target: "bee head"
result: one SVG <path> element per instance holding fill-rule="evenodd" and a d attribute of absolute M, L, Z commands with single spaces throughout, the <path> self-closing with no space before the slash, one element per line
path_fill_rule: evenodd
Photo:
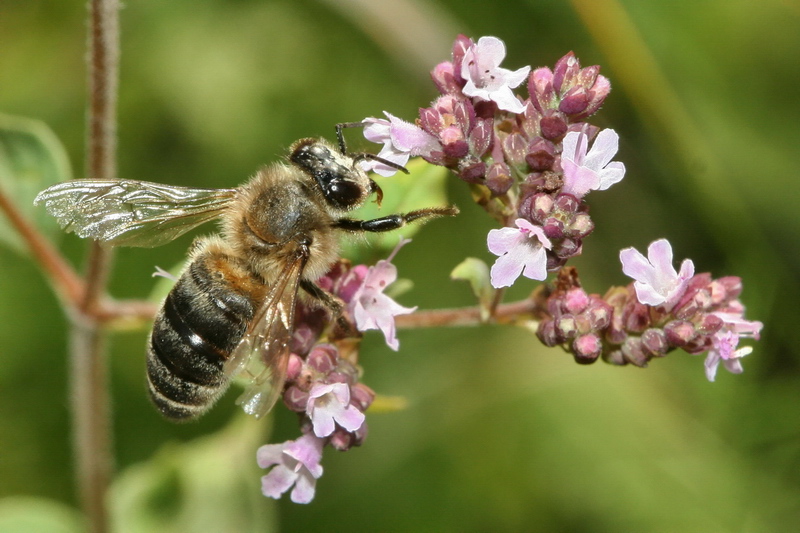
<path fill-rule="evenodd" d="M 371 193 L 376 192 L 380 194 L 380 190 L 375 182 L 369 178 L 363 170 L 357 166 L 355 159 L 339 152 L 326 142 L 314 139 L 304 139 L 297 142 L 291 149 L 290 161 L 314 179 L 327 203 L 332 207 L 337 209 L 348 210 L 360 207 Z"/>

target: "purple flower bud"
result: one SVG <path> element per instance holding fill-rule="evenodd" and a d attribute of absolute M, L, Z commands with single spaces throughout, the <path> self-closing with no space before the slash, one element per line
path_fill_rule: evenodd
<path fill-rule="evenodd" d="M 459 93 L 464 84 L 456 81 L 454 64 L 448 61 L 447 61 L 439 64 L 435 67 L 431 73 L 431 77 L 441 94 Z"/>
<path fill-rule="evenodd" d="M 420 125 L 425 131 L 438 138 L 444 126 L 441 114 L 437 109 L 431 108 L 420 108 Z"/>
<path fill-rule="evenodd" d="M 650 324 L 650 317 L 648 307 L 638 302 L 638 300 L 632 300 L 624 310 L 624 326 L 627 331 L 634 332 L 643 332 Z"/>
<path fill-rule="evenodd" d="M 661 356 L 665 355 L 668 348 L 668 345 L 664 331 L 656 328 L 651 328 L 644 331 L 641 338 L 644 349 L 654 356 Z"/>
<path fill-rule="evenodd" d="M 559 243 L 558 247 L 553 250 L 556 256 L 561 259 L 568 259 L 580 254 L 582 249 L 582 243 L 578 240 L 569 238 L 565 238 Z"/>
<path fill-rule="evenodd" d="M 544 193 L 538 193 L 532 197 L 532 210 L 533 220 L 542 223 L 552 211 L 554 206 L 554 202 L 552 197 Z"/>
<path fill-rule="evenodd" d="M 513 178 L 510 175 L 510 168 L 504 163 L 495 163 L 490 167 L 486 177 L 485 185 L 491 190 L 494 195 L 500 195 L 504 194 L 510 189 L 514 182 Z"/>
<path fill-rule="evenodd" d="M 578 287 L 574 287 L 567 291 L 563 298 L 563 308 L 566 313 L 577 314 L 582 313 L 587 307 L 590 301 L 588 294 L 582 289 Z"/>
<path fill-rule="evenodd" d="M 300 375 L 303 368 L 304 363 L 303 359 L 294 353 L 291 353 L 287 365 L 287 372 L 286 377 L 287 381 L 293 381 L 297 380 Z"/>
<path fill-rule="evenodd" d="M 459 163 L 459 169 L 458 176 L 463 180 L 469 183 L 482 183 L 482 180 L 486 172 L 486 164 L 478 159 L 474 161 L 465 161 L 463 165 Z"/>
<path fill-rule="evenodd" d="M 580 364 L 590 364 L 595 362 L 602 352 L 602 341 L 596 334 L 591 333 L 578 336 L 572 344 L 572 350 L 575 361 Z"/>
<path fill-rule="evenodd" d="M 309 394 L 298 387 L 299 386 L 292 385 L 286 389 L 283 396 L 284 402 L 289 409 L 295 412 L 305 412 L 308 402 Z"/>
<path fill-rule="evenodd" d="M 486 153 L 490 146 L 493 138 L 493 129 L 491 120 L 479 120 L 474 128 L 469 132 L 469 143 L 472 154 L 477 157 L 481 157 Z"/>
<path fill-rule="evenodd" d="M 589 117 L 598 111 L 604 102 L 610 91 L 611 87 L 609 80 L 603 76 L 598 76 L 590 91 L 590 97 L 589 104 L 583 112 L 573 117 L 573 118 L 577 119 Z"/>
<path fill-rule="evenodd" d="M 531 103 L 540 113 L 553 107 L 555 103 L 555 92 L 553 86 L 553 73 L 548 67 L 542 67 L 533 71 L 529 77 L 528 88 Z"/>
<path fill-rule="evenodd" d="M 581 202 L 574 196 L 570 194 L 559 194 L 555 201 L 555 208 L 564 213 L 570 214 L 575 213 L 579 210 L 581 206 Z"/>
<path fill-rule="evenodd" d="M 551 216 L 546 219 L 543 224 L 543 229 L 546 236 L 551 239 L 559 239 L 563 237 L 564 231 L 564 224 L 561 220 Z"/>
<path fill-rule="evenodd" d="M 590 101 L 590 94 L 584 87 L 576 86 L 570 89 L 563 97 L 558 108 L 561 112 L 568 116 L 582 114 L 587 108 Z"/>
<path fill-rule="evenodd" d="M 721 318 L 714 314 L 707 314 L 702 317 L 701 322 L 697 328 L 698 333 L 704 335 L 711 335 L 715 333 L 721 329 L 724 323 L 724 322 Z"/>
<path fill-rule="evenodd" d="M 590 89 L 594 87 L 598 78 L 600 70 L 600 66 L 594 65 L 581 69 L 576 79 L 576 84 L 588 89 Z"/>
<path fill-rule="evenodd" d="M 590 323 L 590 329 L 596 331 L 601 331 L 607 329 L 611 323 L 613 314 L 613 308 L 601 299 L 595 296 L 592 296 L 588 309 L 584 311 L 584 315 L 588 316 Z"/>
<path fill-rule="evenodd" d="M 641 339 L 634 337 L 628 337 L 621 347 L 623 355 L 626 361 L 634 365 L 642 368 L 646 367 L 649 359 L 643 347 Z"/>
<path fill-rule="evenodd" d="M 664 331 L 668 345 L 676 347 L 682 347 L 686 345 L 696 337 L 696 331 L 692 323 L 684 320 L 673 320 L 665 325 Z"/>
<path fill-rule="evenodd" d="M 298 321 L 292 334 L 291 345 L 290 349 L 294 353 L 305 354 L 309 352 L 316 342 L 320 332 L 311 328 L 308 324 Z"/>
<path fill-rule="evenodd" d="M 552 142 L 546 140 L 540 137 L 536 137 L 527 148 L 527 153 L 524 158 L 525 162 L 529 165 L 530 169 L 536 171 L 543 171 L 552 169 L 556 157 Z"/>
<path fill-rule="evenodd" d="M 558 94 L 571 87 L 574 83 L 580 71 L 580 65 L 572 50 L 556 62 L 553 72 L 553 88 Z"/>
<path fill-rule="evenodd" d="M 375 394 L 372 389 L 361 383 L 357 383 L 351 387 L 351 404 L 355 405 L 360 411 L 365 412 L 375 399 Z"/>
<path fill-rule="evenodd" d="M 353 432 L 348 432 L 342 428 L 337 428 L 328 440 L 329 445 L 338 451 L 347 451 L 353 447 L 361 446 L 366 438 L 368 432 L 366 421 L 360 428 Z"/>
<path fill-rule="evenodd" d="M 338 356 L 338 351 L 333 345 L 327 344 L 319 344 L 309 353 L 307 360 L 309 366 L 321 374 L 326 375 L 331 373 L 336 367 Z"/>
<path fill-rule="evenodd" d="M 456 39 L 453 46 L 452 53 L 453 63 L 456 68 L 455 70 L 459 77 L 459 80 L 463 82 L 464 80 L 460 78 L 461 65 L 467 50 L 476 44 L 469 38 L 462 34 L 459 34 Z"/>
<path fill-rule="evenodd" d="M 502 148 L 508 162 L 514 165 L 521 165 L 526 159 L 526 154 L 528 151 L 528 144 L 523 136 L 518 133 L 511 133 L 504 138 L 502 142 Z"/>
<path fill-rule="evenodd" d="M 539 323 L 536 334 L 539 339 L 545 346 L 552 347 L 556 346 L 564 341 L 558 337 L 555 327 L 555 321 L 551 319 L 543 320 Z"/>
<path fill-rule="evenodd" d="M 550 111 L 545 113 L 540 122 L 541 133 L 543 137 L 554 142 L 560 142 L 568 131 L 566 118 L 562 113 L 555 111 Z"/>

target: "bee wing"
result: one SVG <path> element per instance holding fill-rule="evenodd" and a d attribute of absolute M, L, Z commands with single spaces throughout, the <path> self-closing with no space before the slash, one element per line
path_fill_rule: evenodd
<path fill-rule="evenodd" d="M 216 218 L 228 207 L 235 197 L 237 189 L 199 189 L 171 186 L 135 180 L 72 180 L 51 186 L 37 195 L 33 204 L 44 203 L 47 210 L 66 231 L 74 231 L 79 237 L 95 239 L 119 246 L 154 247 L 170 241 L 202 223 Z"/>
<path fill-rule="evenodd" d="M 225 364 L 224 372 L 230 377 L 243 372 L 251 381 L 236 402 L 247 413 L 259 418 L 270 411 L 281 395 L 286 378 L 287 366 L 290 354 L 290 342 L 292 337 L 295 305 L 299 282 L 308 254 L 307 250 L 302 250 L 284 266 L 280 275 L 269 290 L 264 303 L 255 317 L 248 330 Z"/>

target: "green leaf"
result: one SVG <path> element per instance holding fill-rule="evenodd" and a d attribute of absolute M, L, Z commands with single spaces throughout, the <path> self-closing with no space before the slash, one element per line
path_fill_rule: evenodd
<path fill-rule="evenodd" d="M 380 208 L 376 202 L 370 202 L 352 214 L 353 218 L 368 220 L 399 213 L 430 207 L 448 206 L 446 187 L 449 171 L 443 167 L 430 164 L 420 158 L 416 158 L 407 165 L 410 174 L 399 173 L 387 178 L 376 177 L 376 180 L 383 192 L 383 200 Z M 399 230 L 380 234 L 371 234 L 367 233 L 346 239 L 342 247 L 342 255 L 356 261 L 365 259 L 365 248 L 372 248 L 371 254 L 391 251 L 398 243 L 401 237 L 409 238 L 422 228 L 422 224 L 412 223 Z"/>
<path fill-rule="evenodd" d="M 81 533 L 86 530 L 80 514 L 77 510 L 57 501 L 41 498 L 21 496 L 3 498 L 0 502 L 0 532 L 5 533 Z"/>
<path fill-rule="evenodd" d="M 33 207 L 33 200 L 37 193 L 50 185 L 73 178 L 66 150 L 51 129 L 41 121 L 22 117 L 0 114 L 0 192 L 9 198 L 21 213 L 43 233 L 51 237 L 61 233 L 56 221 L 46 213 L 44 209 Z M 0 242 L 21 253 L 27 253 L 27 247 L 5 216 L 0 216 Z"/>
<path fill-rule="evenodd" d="M 264 473 L 256 465 L 256 449 L 266 443 L 264 420 L 259 421 L 241 414 L 218 433 L 186 443 L 165 445 L 150 461 L 125 469 L 115 482 L 111 491 L 111 509 L 114 531 L 120 533 L 184 533 L 220 531 L 266 533 L 276 530 L 275 502 L 263 496 L 260 490 L 260 476 Z"/>
<path fill-rule="evenodd" d="M 481 310 L 481 316 L 484 320 L 488 319 L 490 306 L 494 297 L 495 291 L 491 285 L 489 269 L 488 265 L 480 259 L 469 257 L 454 268 L 450 275 L 451 279 L 468 281 L 479 302 Z"/>

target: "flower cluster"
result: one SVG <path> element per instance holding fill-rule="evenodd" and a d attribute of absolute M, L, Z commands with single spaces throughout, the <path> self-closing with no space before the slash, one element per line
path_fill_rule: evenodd
<path fill-rule="evenodd" d="M 432 78 L 441 95 L 429 107 L 421 109 L 415 125 L 386 113 L 388 119 L 365 118 L 365 134 L 369 140 L 384 144 L 380 156 L 402 164 L 411 156 L 421 156 L 431 163 L 444 166 L 474 187 L 480 204 L 507 229 L 502 233 L 490 233 L 488 240 L 489 251 L 499 256 L 495 269 L 503 274 L 493 278 L 494 287 L 508 286 L 521 274 L 541 281 L 582 251 L 582 240 L 594 229 L 584 197 L 590 190 L 603 190 L 622 179 L 625 169 L 622 163 L 610 161 L 617 152 L 618 136 L 613 130 L 600 130 L 584 121 L 600 108 L 610 90 L 610 82 L 600 74 L 597 66 L 582 68 L 573 53 L 569 53 L 557 62 L 554 69 L 524 67 L 514 71 L 499 67 L 506 55 L 504 42 L 494 37 L 482 37 L 477 42 L 460 35 L 454 43 L 451 61 L 442 62 L 432 70 Z M 368 160 L 365 167 L 387 175 L 394 170 Z M 523 99 L 513 92 L 527 80 L 528 97 Z M 531 264 L 541 265 L 543 257 L 545 268 L 532 268 Z"/>
<path fill-rule="evenodd" d="M 374 400 L 375 393 L 360 381 L 360 371 L 357 365 L 359 332 L 375 328 L 381 331 L 390 347 L 396 350 L 399 344 L 395 334 L 394 316 L 415 311 L 398 304 L 383 292 L 397 277 L 396 267 L 390 262 L 401 246 L 410 241 L 403 240 L 388 258 L 371 267 L 364 265 L 351 266 L 344 260 L 338 262 L 317 282 L 320 287 L 342 300 L 347 308 L 339 323 L 329 324 L 326 310 L 311 306 L 301 301 L 297 304 L 294 329 L 283 397 L 285 405 L 299 415 L 302 437 L 284 443 L 262 446 L 257 453 L 258 464 L 263 468 L 271 468 L 270 472 L 262 477 L 262 491 L 265 496 L 277 498 L 293 487 L 290 498 L 297 503 L 308 503 L 313 499 L 317 480 L 323 472 L 320 462 L 324 445 L 343 451 L 362 444 L 367 436 L 367 426 L 364 414 Z"/>
<path fill-rule="evenodd" d="M 631 247 L 619 253 L 624 272 L 635 280 L 630 286 L 611 288 L 605 296 L 589 295 L 581 288 L 574 271 L 566 269 L 559 277 L 556 290 L 549 294 L 540 294 L 542 305 L 547 311 L 540 323 L 536 336 L 547 346 L 563 346 L 579 363 L 592 363 L 600 357 L 611 364 L 645 366 L 652 358 L 664 356 L 678 347 L 693 355 L 707 352 L 705 367 L 707 379 L 713 382 L 720 362 L 730 372 L 739 374 L 742 370 L 740 359 L 751 351 L 750 347 L 737 347 L 741 338 L 759 338 L 763 323 L 744 319 L 744 307 L 738 299 L 742 289 L 739 277 L 724 277 L 716 280 L 706 273 L 695 275 L 692 260 L 684 260 L 679 271 L 674 270 L 672 248 L 668 241 L 662 239 L 650 244 L 647 258 Z"/>

